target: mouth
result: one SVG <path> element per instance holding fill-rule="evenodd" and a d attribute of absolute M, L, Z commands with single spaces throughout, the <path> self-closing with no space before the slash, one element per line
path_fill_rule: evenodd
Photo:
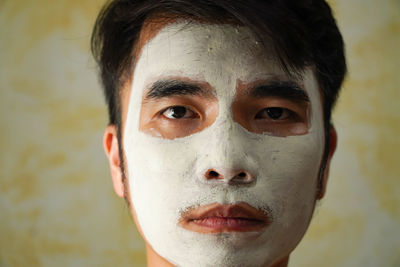
<path fill-rule="evenodd" d="M 200 233 L 210 233 L 233 232 L 261 232 L 270 222 L 269 216 L 264 212 L 253 207 L 246 203 L 242 202 L 234 205 L 223 205 L 215 203 L 190 209 L 183 214 L 179 223 L 182 227 L 188 230 Z"/>

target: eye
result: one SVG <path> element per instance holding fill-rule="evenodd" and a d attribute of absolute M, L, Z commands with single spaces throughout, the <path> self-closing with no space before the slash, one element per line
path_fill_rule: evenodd
<path fill-rule="evenodd" d="M 287 109 L 278 107 L 269 107 L 271 108 L 266 108 L 262 110 L 256 114 L 255 119 L 263 119 L 280 120 L 284 120 L 290 118 L 292 115 L 293 117 L 293 112 Z"/>
<path fill-rule="evenodd" d="M 162 111 L 161 115 L 162 115 L 169 119 L 178 119 L 197 118 L 198 116 L 198 114 L 187 108 L 183 106 L 172 106 L 174 107 L 170 107 Z"/>

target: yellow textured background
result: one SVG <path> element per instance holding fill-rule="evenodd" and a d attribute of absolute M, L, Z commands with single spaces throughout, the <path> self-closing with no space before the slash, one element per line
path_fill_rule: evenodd
<path fill-rule="evenodd" d="M 143 243 L 135 229 L 123 201 L 114 196 L 106 160 L 102 153 L 101 139 L 107 116 L 103 99 L 95 73 L 96 69 L 89 52 L 89 40 L 92 26 L 103 1 L 53 0 L 26 1 L 18 0 L 0 0 L 0 116 L 1 120 L 0 205 L 0 266 L 145 266 Z M 332 0 L 331 2 L 347 45 L 349 74 L 333 118 L 339 134 L 339 146 L 333 162 L 327 195 L 320 204 L 306 237 L 293 254 L 290 266 L 400 266 L 400 137 L 400 51 L 400 0 Z"/>

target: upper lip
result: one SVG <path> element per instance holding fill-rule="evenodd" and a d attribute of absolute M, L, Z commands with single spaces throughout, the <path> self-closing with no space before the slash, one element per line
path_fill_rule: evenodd
<path fill-rule="evenodd" d="M 266 223 L 270 222 L 269 221 L 269 216 L 263 211 L 255 208 L 244 202 L 240 202 L 242 203 L 223 205 L 218 203 L 214 203 L 199 207 L 195 208 L 191 208 L 182 214 L 182 220 L 187 222 L 190 221 L 200 220 L 213 217 L 230 218 L 241 219 L 254 220 Z"/>

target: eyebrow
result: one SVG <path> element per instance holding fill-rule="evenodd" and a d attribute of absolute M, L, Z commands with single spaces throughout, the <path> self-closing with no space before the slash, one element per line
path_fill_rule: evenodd
<path fill-rule="evenodd" d="M 191 95 L 195 95 L 208 97 L 211 96 L 211 92 L 208 90 L 206 90 L 197 84 L 185 81 L 177 80 L 159 80 L 152 84 L 150 88 L 146 94 L 145 99 L 159 99 L 167 97 L 178 96 Z"/>
<path fill-rule="evenodd" d="M 263 85 L 250 89 L 249 96 L 256 98 L 264 98 L 273 96 L 275 97 L 279 97 L 287 99 L 294 101 L 303 102 L 310 102 L 309 98 L 305 91 L 294 81 L 274 81 L 267 84 Z"/>

